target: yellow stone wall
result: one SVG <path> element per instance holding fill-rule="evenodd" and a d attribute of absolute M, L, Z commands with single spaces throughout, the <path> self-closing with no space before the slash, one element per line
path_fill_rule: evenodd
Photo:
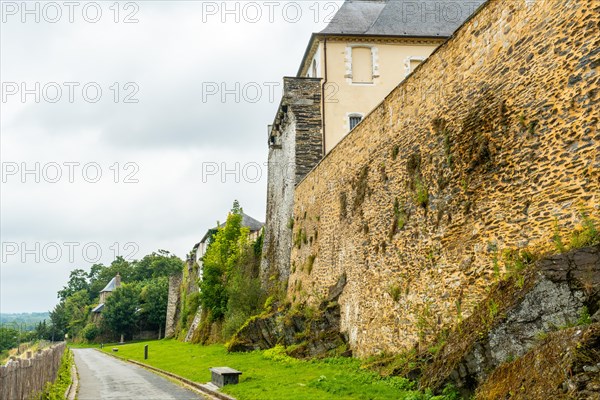
<path fill-rule="evenodd" d="M 295 192 L 292 262 L 288 291 L 289 300 L 316 303 L 345 272 L 348 282 L 340 299 L 343 329 L 348 332 L 352 348 L 358 356 L 405 350 L 459 319 L 468 316 L 496 277 L 492 260 L 506 248 L 550 249 L 556 224 L 566 233 L 581 223 L 579 210 L 584 209 L 595 218 L 600 217 L 600 137 L 599 126 L 600 4 L 597 0 L 491 1 L 386 98 L 353 132 L 344 138 L 298 186 Z"/>

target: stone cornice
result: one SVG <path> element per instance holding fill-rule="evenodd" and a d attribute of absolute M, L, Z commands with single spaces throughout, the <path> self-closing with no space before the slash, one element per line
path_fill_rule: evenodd
<path fill-rule="evenodd" d="M 336 42 L 346 42 L 350 41 L 360 43 L 393 44 L 416 45 L 440 45 L 448 39 L 447 37 L 417 37 L 395 36 L 367 35 L 344 35 L 340 34 L 332 35 L 315 33 L 312 36 L 303 58 L 298 72 L 298 76 L 302 76 L 306 75 L 307 69 L 307 61 L 312 60 L 317 50 L 320 43 L 325 40 Z"/>

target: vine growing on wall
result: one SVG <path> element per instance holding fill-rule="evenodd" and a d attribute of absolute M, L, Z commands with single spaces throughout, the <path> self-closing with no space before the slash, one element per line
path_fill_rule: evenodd
<path fill-rule="evenodd" d="M 205 324 L 218 323 L 222 325 L 224 339 L 230 337 L 250 317 L 261 312 L 265 297 L 260 285 L 259 272 L 260 252 L 262 239 L 260 236 L 254 244 L 249 238 L 250 230 L 242 225 L 242 210 L 239 203 L 235 201 L 225 224 L 217 230 L 203 257 L 203 274 L 200 286 L 200 302 L 205 312 Z"/>
<path fill-rule="evenodd" d="M 406 167 L 408 178 L 408 186 L 413 191 L 415 203 L 425 209 L 426 209 L 429 203 L 429 192 L 421 170 L 422 162 L 421 154 L 418 152 L 413 152 L 408 158 Z"/>

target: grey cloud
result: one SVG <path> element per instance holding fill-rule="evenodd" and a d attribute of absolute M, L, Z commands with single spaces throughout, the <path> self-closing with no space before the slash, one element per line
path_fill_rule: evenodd
<path fill-rule="evenodd" d="M 225 82 L 230 88 L 237 82 L 282 82 L 282 76 L 294 74 L 311 33 L 323 27 L 307 19 L 298 24 L 203 24 L 198 14 L 200 2 L 142 2 L 140 9 L 140 23 L 130 26 L 110 24 L 2 24 L 2 56 L 0 68 L 2 81 L 55 82 L 99 82 L 105 91 L 102 100 L 95 105 L 81 101 L 37 104 L 3 103 L 0 124 L 0 156 L 3 161 L 98 161 L 106 168 L 116 161 L 138 163 L 140 183 L 129 187 L 108 182 L 100 184 L 1 184 L 0 233 L 2 242 L 95 241 L 105 246 L 131 241 L 140 244 L 139 257 L 162 247 L 183 257 L 217 220 L 223 221 L 234 200 L 238 198 L 246 213 L 264 221 L 266 193 L 266 168 L 259 183 L 236 182 L 230 178 L 222 182 L 218 176 L 203 183 L 201 172 L 203 162 L 226 163 L 230 168 L 237 162 L 266 163 L 266 125 L 272 123 L 280 98 L 255 103 L 228 101 L 222 104 L 216 96 L 204 103 L 201 94 L 203 82 Z M 0 268 L 0 311 L 40 311 L 51 309 L 56 301 L 56 292 L 65 284 L 70 269 L 90 267 L 84 262 L 49 264 L 11 260 Z M 113 103 L 107 88 L 114 83 L 136 82 L 140 88 L 138 104 Z M 104 263 L 111 263 L 107 253 Z"/>

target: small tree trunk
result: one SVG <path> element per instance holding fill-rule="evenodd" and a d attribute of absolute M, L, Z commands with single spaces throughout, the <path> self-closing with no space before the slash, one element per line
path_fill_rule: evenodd
<path fill-rule="evenodd" d="M 160 324 L 159 327 L 158 340 L 162 339 L 161 338 L 162 332 L 162 327 Z"/>

